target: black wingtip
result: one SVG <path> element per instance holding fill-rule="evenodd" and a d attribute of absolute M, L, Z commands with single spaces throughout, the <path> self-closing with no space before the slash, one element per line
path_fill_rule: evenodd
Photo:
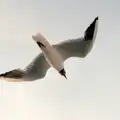
<path fill-rule="evenodd" d="M 95 19 L 95 21 L 99 19 L 98 15 Z"/>
<path fill-rule="evenodd" d="M 84 35 L 85 41 L 93 40 L 93 37 L 96 25 L 96 20 L 97 22 L 98 18 L 97 16 L 94 20 L 86 30 Z"/>
<path fill-rule="evenodd" d="M 14 70 L 6 72 L 2 74 L 0 74 L 0 77 L 13 78 L 14 78 L 18 79 L 23 77 L 24 73 L 25 72 L 19 69 L 14 69 Z"/>

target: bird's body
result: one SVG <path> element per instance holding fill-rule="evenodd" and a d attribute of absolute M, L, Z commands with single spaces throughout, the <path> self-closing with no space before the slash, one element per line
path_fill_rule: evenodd
<path fill-rule="evenodd" d="M 44 39 L 46 38 L 41 35 L 41 34 L 37 34 L 34 36 L 32 36 L 33 38 L 38 44 L 39 46 L 39 42 L 43 44 L 44 45 L 40 47 L 46 59 L 49 64 L 50 65 L 58 71 L 58 72 L 64 68 L 63 63 L 64 65 L 63 61 L 64 62 L 61 55 L 59 53 L 54 47 L 53 48 L 51 44 L 50 46 L 50 43 L 46 40 L 48 39 Z"/>
<path fill-rule="evenodd" d="M 97 34 L 98 24 L 98 17 L 94 19 L 94 20 L 90 25 L 85 31 L 84 33 L 84 37 L 79 38 L 75 39 L 67 40 L 58 44 L 54 45 L 50 45 L 50 44 L 43 35 L 39 34 L 37 34 L 33 36 L 32 37 L 41 49 L 42 51 L 24 70 L 20 69 L 15 69 L 8 72 L 6 72 L 2 74 L 0 74 L 0 77 L 4 78 L 8 78 L 5 80 L 15 81 L 13 82 L 24 81 L 33 81 L 35 80 L 44 78 L 48 69 L 52 66 L 54 68 L 63 76 L 66 78 L 66 73 L 64 67 L 64 61 L 71 57 L 86 57 L 93 47 L 94 42 Z"/>

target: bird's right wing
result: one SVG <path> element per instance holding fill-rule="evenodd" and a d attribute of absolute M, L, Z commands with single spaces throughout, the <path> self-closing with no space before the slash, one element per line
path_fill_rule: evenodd
<path fill-rule="evenodd" d="M 90 52 L 92 48 L 97 34 L 98 22 L 98 17 L 94 19 L 94 20 L 86 30 L 84 33 L 84 37 L 82 38 L 67 40 L 58 44 L 52 46 L 61 54 L 61 55 L 63 58 L 65 60 L 70 57 L 84 57 Z"/>
<path fill-rule="evenodd" d="M 0 74 L 0 78 L 1 76 L 4 80 L 5 77 L 5 80 L 12 82 L 17 82 L 28 81 L 32 81 L 34 80 L 43 78 L 46 74 L 47 70 L 51 67 L 50 66 L 46 60 L 43 54 L 44 53 L 40 53 L 27 67 L 23 70 L 19 69 L 15 69 L 8 72 L 6 72 L 2 74 Z"/>
<path fill-rule="evenodd" d="M 40 53 L 29 65 L 25 68 L 26 74 L 25 76 L 27 77 L 27 76 L 33 79 L 39 79 L 43 78 L 46 74 L 47 70 L 51 67 L 50 66 L 47 61 L 43 53 Z"/>

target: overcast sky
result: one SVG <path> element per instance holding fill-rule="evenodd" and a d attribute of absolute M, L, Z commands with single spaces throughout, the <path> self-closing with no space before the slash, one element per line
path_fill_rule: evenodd
<path fill-rule="evenodd" d="M 96 16 L 99 16 L 99 21 L 97 38 L 93 48 L 91 52 L 85 59 L 77 58 L 71 58 L 65 62 L 65 67 L 67 74 L 68 79 L 67 81 L 56 72 L 53 68 L 48 70 L 46 77 L 42 80 L 38 80 L 30 83 L 11 83 L 4 81 L 0 83 L 0 87 L 4 87 L 0 91 L 0 120 L 71 120 L 120 120 L 120 52 L 120 8 L 120 1 L 118 0 L 71 0 L 1 0 L 0 3 L 0 67 L 0 73 L 11 70 L 15 68 L 24 68 L 41 51 L 31 37 L 35 32 L 40 32 L 46 36 L 51 44 L 56 43 L 63 40 L 80 37 L 84 34 L 85 29 L 89 26 Z"/>

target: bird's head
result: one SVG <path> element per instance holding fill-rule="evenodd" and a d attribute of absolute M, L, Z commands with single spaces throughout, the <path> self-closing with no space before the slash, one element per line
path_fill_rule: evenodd
<path fill-rule="evenodd" d="M 60 75 L 64 76 L 67 80 L 66 73 L 66 72 L 64 68 L 63 69 L 59 71 Z"/>

